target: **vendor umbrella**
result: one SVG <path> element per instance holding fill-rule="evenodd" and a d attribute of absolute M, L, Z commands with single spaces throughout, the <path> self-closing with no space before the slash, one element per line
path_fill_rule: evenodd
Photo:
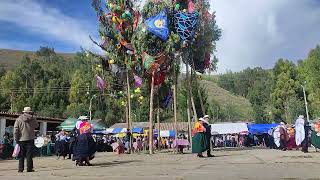
<path fill-rule="evenodd" d="M 70 117 L 67 119 L 58 126 L 58 129 L 63 129 L 67 131 L 70 131 L 74 129 L 78 120 L 78 119 Z M 103 124 L 103 123 L 92 120 L 88 122 L 91 124 L 92 124 L 94 132 L 96 130 L 102 130 L 106 129 L 106 125 Z"/>
<path fill-rule="evenodd" d="M 79 119 L 69 117 L 68 119 L 67 119 L 58 126 L 58 129 L 63 129 L 69 131 L 70 131 L 75 127 L 76 123 L 78 120 Z"/>

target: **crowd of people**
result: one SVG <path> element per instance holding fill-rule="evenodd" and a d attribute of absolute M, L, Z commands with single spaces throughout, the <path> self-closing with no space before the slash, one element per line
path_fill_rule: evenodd
<path fill-rule="evenodd" d="M 299 116 L 294 125 L 288 125 L 282 122 L 277 126 L 269 130 L 268 133 L 260 134 L 238 134 L 212 135 L 208 114 L 197 121 L 192 132 L 192 153 L 196 153 L 198 157 L 203 158 L 203 152 L 207 152 L 207 157 L 214 157 L 211 153 L 211 147 L 228 147 L 259 146 L 272 148 L 283 150 L 299 149 L 301 147 L 303 152 L 308 152 L 310 129 L 308 121 L 304 120 L 304 116 Z M 93 125 L 89 123 L 87 116 L 80 116 L 73 130 L 68 132 L 63 130 L 47 138 L 49 143 L 54 145 L 53 150 L 57 156 L 57 159 L 63 158 L 64 159 L 68 158 L 73 160 L 77 166 L 91 166 L 90 160 L 94 158 L 96 151 L 101 152 L 115 152 L 119 154 L 126 153 L 134 153 L 149 149 L 149 137 L 143 135 L 131 134 L 129 128 L 123 137 L 113 135 L 97 134 L 93 134 Z M 24 172 L 24 159 L 27 159 L 27 172 L 33 172 L 33 162 L 32 158 L 34 154 L 33 147 L 34 147 L 35 129 L 39 126 L 30 107 L 25 107 L 22 115 L 17 118 L 14 125 L 13 134 L 5 133 L 4 138 L 4 145 L 1 149 L 1 155 L 8 157 L 17 149 L 15 143 L 19 145 L 20 150 L 18 158 L 19 160 L 18 172 Z M 153 148 L 158 149 L 177 149 L 179 153 L 183 153 L 183 148 L 189 147 L 189 143 L 185 134 L 183 133 L 178 135 L 177 140 L 172 137 L 168 137 L 154 138 Z M 180 140 L 186 140 L 187 144 L 176 144 Z"/>

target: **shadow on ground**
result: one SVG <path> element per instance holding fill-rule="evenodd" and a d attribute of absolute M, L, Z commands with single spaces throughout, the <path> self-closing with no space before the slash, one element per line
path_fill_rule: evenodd
<path fill-rule="evenodd" d="M 94 163 L 93 166 L 106 167 L 119 165 L 132 163 L 135 162 L 143 162 L 140 160 L 130 160 L 128 161 L 118 161 L 106 162 Z"/>

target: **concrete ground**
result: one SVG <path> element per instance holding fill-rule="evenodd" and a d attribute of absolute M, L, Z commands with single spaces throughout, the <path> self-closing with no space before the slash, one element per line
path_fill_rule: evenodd
<path fill-rule="evenodd" d="M 154 180 L 163 179 L 182 180 L 197 179 L 195 180 L 218 179 L 228 180 L 235 179 L 250 179 L 254 180 L 261 179 L 320 179 L 320 153 L 312 152 L 305 154 L 299 151 L 284 151 L 264 149 L 253 149 L 249 150 L 220 150 L 214 152 L 215 158 L 198 158 L 191 154 L 175 154 L 171 152 L 159 152 L 154 155 L 141 154 L 125 155 L 116 155 L 112 153 L 97 153 L 95 159 L 91 162 L 95 165 L 91 167 L 76 167 L 74 162 L 67 160 L 56 160 L 55 157 L 34 158 L 34 165 L 36 172 L 28 173 L 17 173 L 17 168 L 18 162 L 13 160 L 7 161 L 0 161 L 0 179 L 3 180 L 19 179 L 24 180 L 41 179 L 48 180 L 54 179 L 55 180 L 74 179 L 79 180 L 86 179 L 103 180 L 101 179 L 124 180 L 132 179 L 137 180 Z"/>

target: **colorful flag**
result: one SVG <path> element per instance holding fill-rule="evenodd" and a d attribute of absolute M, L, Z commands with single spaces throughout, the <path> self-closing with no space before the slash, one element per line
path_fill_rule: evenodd
<path fill-rule="evenodd" d="M 168 19 L 167 14 L 166 16 L 166 11 L 163 11 L 158 14 L 158 15 L 148 18 L 145 22 L 146 25 L 148 30 L 149 31 L 163 40 L 167 40 L 169 36 Z"/>

